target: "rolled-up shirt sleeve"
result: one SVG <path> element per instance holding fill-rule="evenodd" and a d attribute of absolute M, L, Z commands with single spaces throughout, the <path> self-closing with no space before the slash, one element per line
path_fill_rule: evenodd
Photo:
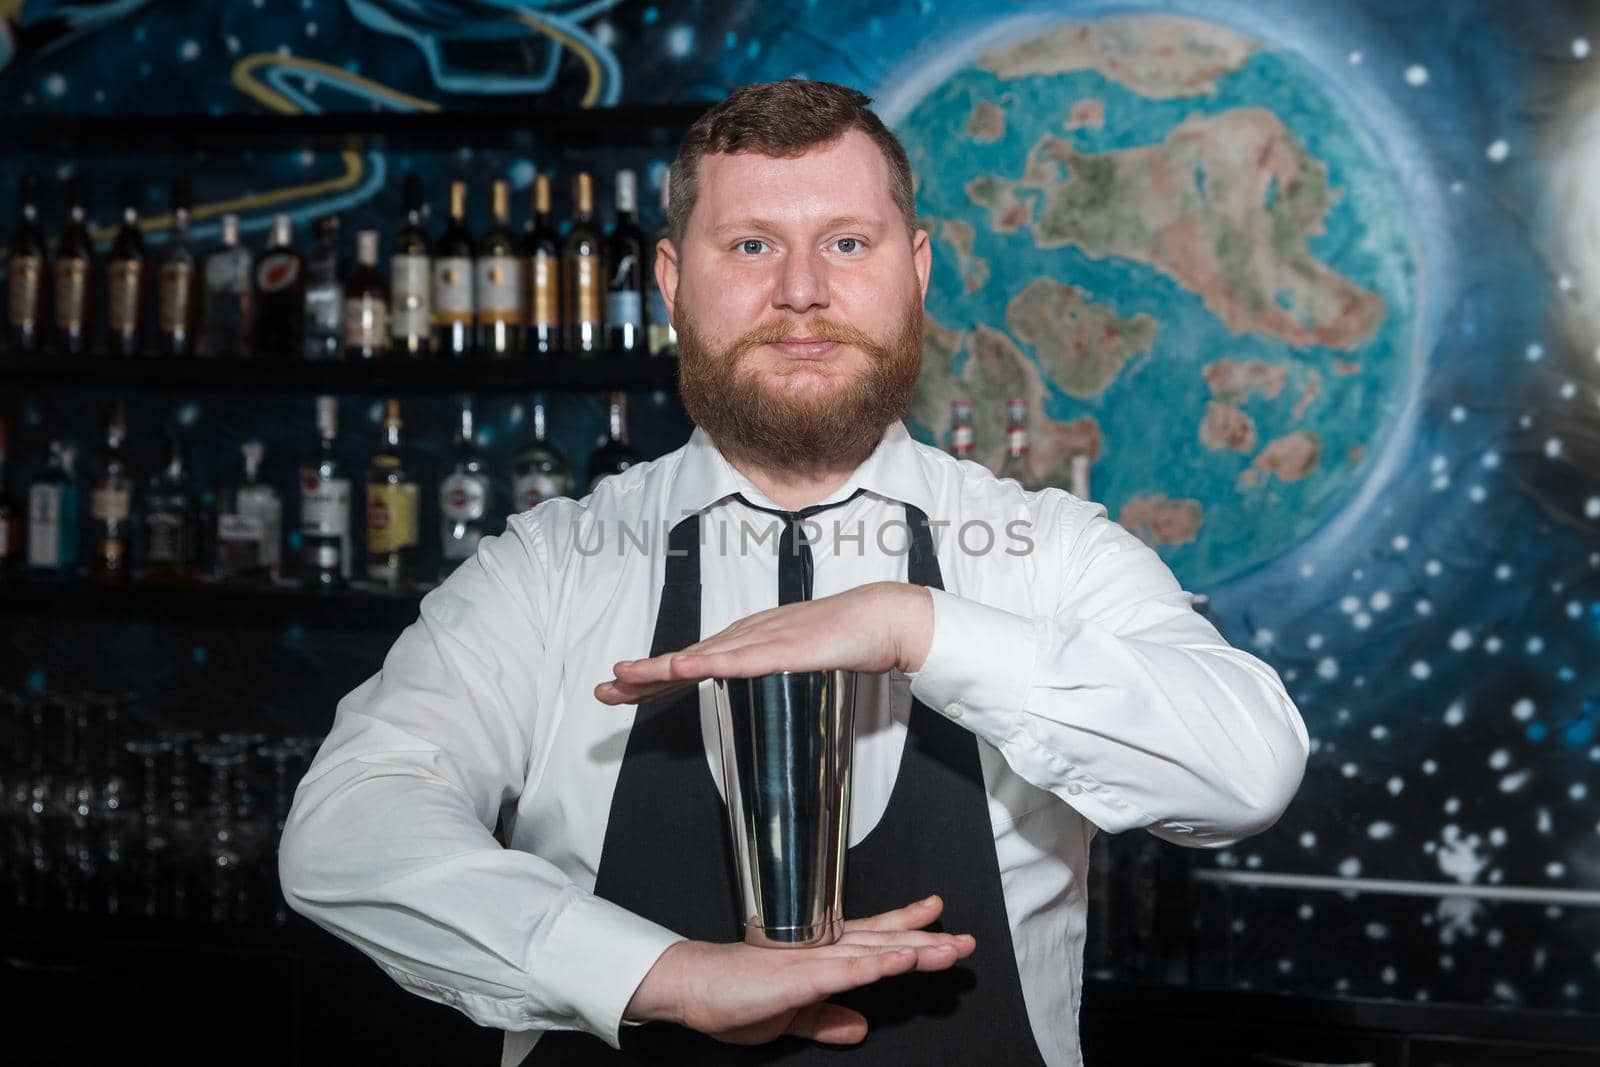
<path fill-rule="evenodd" d="M 1268 828 L 1280 817 L 1300 785 L 1309 749 L 1303 720 L 1273 668 L 1231 645 L 1193 607 L 1193 600 L 1154 551 L 1107 517 L 1104 507 L 1072 498 L 1054 517 L 1062 555 L 1061 588 L 1035 593 L 1037 607 L 1018 612 L 934 589 L 934 634 L 924 666 L 912 676 L 912 694 L 993 744 L 1016 773 L 1071 805 L 1094 824 L 1112 833 L 1140 827 L 1178 844 L 1218 848 Z"/>
<path fill-rule="evenodd" d="M 680 935 L 591 894 L 538 854 L 503 848 L 492 832 L 502 805 L 520 794 L 547 725 L 536 702 L 545 649 L 543 607 L 550 565 L 538 527 L 525 516 L 513 516 L 504 535 L 484 539 L 475 555 L 422 600 L 420 618 L 400 635 L 378 673 L 341 699 L 328 736 L 297 790 L 281 842 L 279 875 L 286 900 L 295 910 L 361 950 L 405 989 L 463 1011 L 478 1024 L 507 1030 L 581 1029 L 617 1046 L 622 1013 L 649 968 Z"/>

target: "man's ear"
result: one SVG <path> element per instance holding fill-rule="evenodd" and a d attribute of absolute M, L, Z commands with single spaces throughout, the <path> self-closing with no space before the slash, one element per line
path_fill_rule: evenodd
<path fill-rule="evenodd" d="M 662 238 L 657 242 L 654 268 L 657 285 L 667 307 L 669 319 L 676 328 L 676 292 L 679 276 L 679 267 L 676 248 L 668 238 Z"/>
<path fill-rule="evenodd" d="M 931 266 L 931 242 L 928 231 L 918 228 L 913 236 L 913 258 L 922 298 L 925 301 L 930 278 Z"/>

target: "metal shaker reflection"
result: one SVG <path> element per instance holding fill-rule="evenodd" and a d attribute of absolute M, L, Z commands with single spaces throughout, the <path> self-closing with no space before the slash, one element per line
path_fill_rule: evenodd
<path fill-rule="evenodd" d="M 842 935 L 844 869 L 849 828 L 850 783 L 855 711 L 856 673 L 839 671 L 786 672 L 753 678 L 716 679 L 714 689 L 724 778 L 740 895 L 746 917 L 745 942 L 769 947 L 808 947 L 832 943 Z"/>

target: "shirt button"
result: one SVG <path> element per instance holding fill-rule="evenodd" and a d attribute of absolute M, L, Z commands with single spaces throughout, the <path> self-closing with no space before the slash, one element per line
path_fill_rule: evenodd
<path fill-rule="evenodd" d="M 962 717 L 966 709 L 963 704 L 957 702 L 948 706 L 946 710 L 948 717 L 952 719 L 958 719 Z"/>
<path fill-rule="evenodd" d="M 1072 783 L 1067 786 L 1067 792 L 1071 795 L 1080 795 L 1083 791 L 1082 787 L 1076 783 Z"/>

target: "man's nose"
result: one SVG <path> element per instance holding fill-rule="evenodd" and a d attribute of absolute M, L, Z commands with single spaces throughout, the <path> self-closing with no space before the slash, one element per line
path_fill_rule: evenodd
<path fill-rule="evenodd" d="M 773 307 L 801 314 L 815 308 L 826 308 L 829 304 L 827 269 L 821 251 L 813 249 L 789 255 L 784 258 L 773 299 Z"/>

